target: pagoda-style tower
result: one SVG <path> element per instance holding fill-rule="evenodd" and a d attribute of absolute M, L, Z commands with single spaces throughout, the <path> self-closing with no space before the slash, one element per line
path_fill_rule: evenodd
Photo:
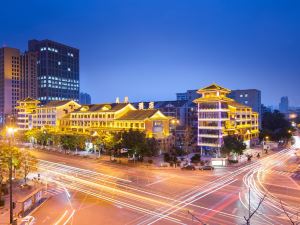
<path fill-rule="evenodd" d="M 211 151 L 215 153 L 218 158 L 220 156 L 220 152 L 223 142 L 223 137 L 227 135 L 236 135 L 240 137 L 248 147 L 258 141 L 259 130 L 258 127 L 258 113 L 252 111 L 251 107 L 235 102 L 233 99 L 226 97 L 231 91 L 216 84 L 211 85 L 196 91 L 202 96 L 199 98 L 193 101 L 198 104 L 198 145 L 202 151 Z"/>
<path fill-rule="evenodd" d="M 198 104 L 198 146 L 200 146 L 202 150 L 211 150 L 215 151 L 217 156 L 220 156 L 220 149 L 222 145 L 222 141 L 223 131 L 225 124 L 229 119 L 228 111 L 229 112 L 228 106 L 228 102 L 233 101 L 232 99 L 226 97 L 231 91 L 216 84 L 213 84 L 199 90 L 196 92 L 203 96 L 193 101 Z"/>

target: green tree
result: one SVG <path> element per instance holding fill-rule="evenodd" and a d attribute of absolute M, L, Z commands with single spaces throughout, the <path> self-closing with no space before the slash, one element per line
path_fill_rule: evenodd
<path fill-rule="evenodd" d="M 24 179 L 25 184 L 27 184 L 27 177 L 30 172 L 33 172 L 37 170 L 37 160 L 31 153 L 27 151 L 23 151 L 22 153 L 21 151 L 20 164 L 20 169 Z"/>
<path fill-rule="evenodd" d="M 9 171 L 10 159 L 12 162 L 13 171 L 14 170 L 20 168 L 21 157 L 21 153 L 19 149 L 19 148 L 7 145 L 8 144 L 2 143 L 0 145 L 0 190 L 0 200 L 2 200 L 2 189 L 4 182 L 8 179 Z"/>
<path fill-rule="evenodd" d="M 286 140 L 291 139 L 292 135 L 290 131 L 293 130 L 293 129 L 290 122 L 286 119 L 284 114 L 280 113 L 277 109 L 273 112 L 267 112 L 263 114 L 262 121 L 262 129 L 260 135 L 260 139 L 262 140 L 267 136 L 271 139 L 269 140 L 277 141 L 285 139 Z"/>
<path fill-rule="evenodd" d="M 242 155 L 244 150 L 246 149 L 246 145 L 240 137 L 236 135 L 228 135 L 223 138 L 224 143 L 221 149 L 221 153 L 228 156 L 231 154 L 229 153 L 234 153 L 240 155 Z"/>

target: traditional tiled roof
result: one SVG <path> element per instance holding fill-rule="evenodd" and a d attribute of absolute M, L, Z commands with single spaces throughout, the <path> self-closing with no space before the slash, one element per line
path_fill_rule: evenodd
<path fill-rule="evenodd" d="M 62 106 L 66 104 L 71 101 L 73 100 L 57 100 L 55 101 L 51 101 L 44 105 L 43 107 L 57 107 Z"/>
<path fill-rule="evenodd" d="M 155 101 L 154 104 L 154 108 L 157 109 L 169 107 L 176 107 L 174 108 L 181 107 L 182 107 L 189 101 L 185 100 L 176 100 L 172 101 Z M 149 109 L 149 103 L 151 102 L 143 102 L 144 106 L 144 109 Z M 137 109 L 138 107 L 140 102 L 134 102 L 136 103 L 132 103 Z"/>
<path fill-rule="evenodd" d="M 19 102 L 39 102 L 39 100 L 29 97 L 26 98 L 18 101 Z"/>
<path fill-rule="evenodd" d="M 132 110 L 127 113 L 116 120 L 144 120 L 151 117 L 160 110 L 154 109 L 146 109 L 144 110 Z"/>
<path fill-rule="evenodd" d="M 72 112 L 75 113 L 79 112 L 82 113 L 99 112 L 103 111 L 108 112 L 114 112 L 120 110 L 128 105 L 130 103 L 105 103 L 101 104 L 97 104 L 83 105 L 79 108 Z"/>
<path fill-rule="evenodd" d="M 226 88 L 220 86 L 214 83 L 208 86 L 198 90 L 198 92 L 207 91 L 219 90 L 227 92 L 230 92 L 230 90 Z"/>
<path fill-rule="evenodd" d="M 225 102 L 232 102 L 233 100 L 233 99 L 223 96 L 213 96 L 211 97 L 199 98 L 194 100 L 193 102 L 195 103 L 206 102 L 216 102 L 220 101 Z"/>
<path fill-rule="evenodd" d="M 235 101 L 232 101 L 228 103 L 228 105 L 233 107 L 240 108 L 251 108 L 249 106 L 245 105 L 242 104 Z"/>

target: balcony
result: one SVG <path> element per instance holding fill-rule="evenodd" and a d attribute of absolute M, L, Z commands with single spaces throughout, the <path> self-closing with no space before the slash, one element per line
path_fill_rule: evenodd
<path fill-rule="evenodd" d="M 220 149 L 221 145 L 217 143 L 208 143 L 198 142 L 198 146 L 202 146 L 213 147 L 219 147 Z"/>
<path fill-rule="evenodd" d="M 198 129 L 211 130 L 222 130 L 223 128 L 224 127 L 214 126 L 198 126 Z"/>
<path fill-rule="evenodd" d="M 228 118 L 198 118 L 198 121 L 227 121 L 230 119 Z"/>
<path fill-rule="evenodd" d="M 221 109 L 217 108 L 213 109 L 204 109 L 202 108 L 201 110 L 201 108 L 197 111 L 200 112 L 229 112 L 229 109 Z"/>

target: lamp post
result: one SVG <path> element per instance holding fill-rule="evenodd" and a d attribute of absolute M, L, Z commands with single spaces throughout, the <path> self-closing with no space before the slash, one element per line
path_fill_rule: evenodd
<path fill-rule="evenodd" d="M 9 166 L 9 176 L 10 190 L 10 194 L 9 198 L 10 202 L 10 224 L 14 224 L 13 212 L 14 206 L 13 200 L 12 185 L 12 177 L 13 163 L 12 161 L 13 155 L 11 147 L 12 147 L 12 143 L 14 136 L 15 131 L 16 133 L 16 129 L 12 127 L 8 127 L 7 130 L 7 135 L 9 138 L 9 147 L 10 151 Z"/>

